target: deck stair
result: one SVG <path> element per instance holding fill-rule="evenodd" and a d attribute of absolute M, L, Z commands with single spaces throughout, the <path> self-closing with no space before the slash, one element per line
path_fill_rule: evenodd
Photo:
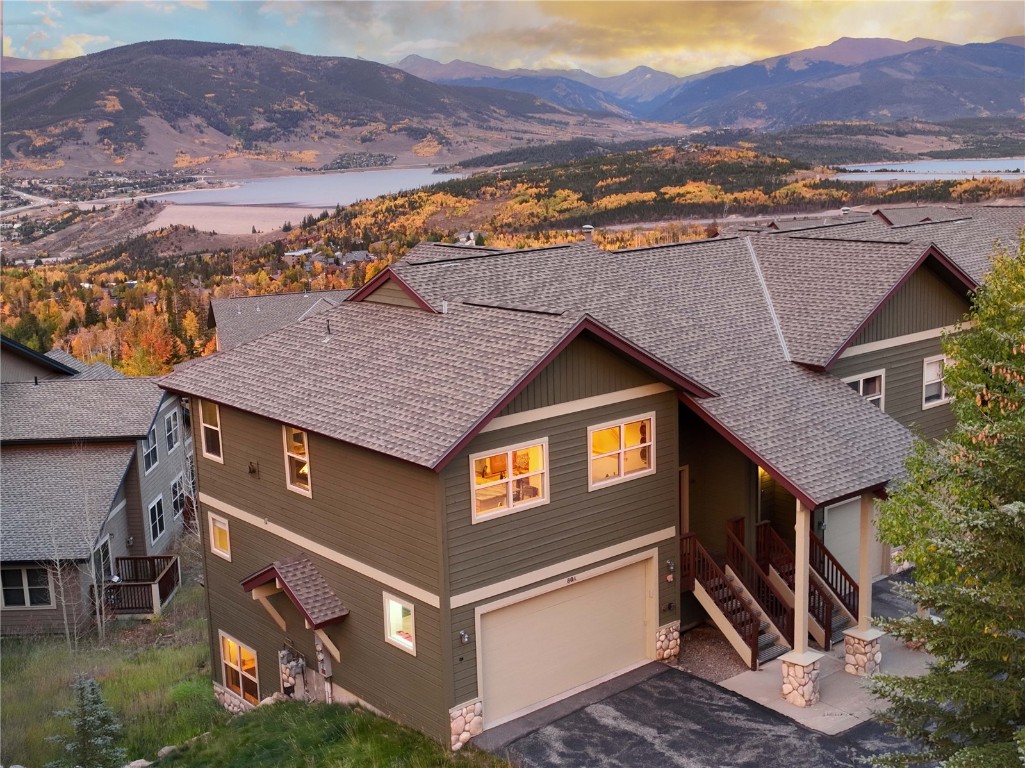
<path fill-rule="evenodd" d="M 691 589 L 712 620 L 751 669 L 757 669 L 759 664 L 785 653 L 791 647 L 782 641 L 779 634 L 734 573 L 720 567 L 697 540 L 693 533 L 688 533 L 681 537 L 681 589 Z"/>

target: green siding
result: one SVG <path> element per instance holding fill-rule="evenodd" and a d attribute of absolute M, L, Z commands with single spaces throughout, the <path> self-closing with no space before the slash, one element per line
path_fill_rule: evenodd
<path fill-rule="evenodd" d="M 922 409 L 924 362 L 926 358 L 943 354 L 940 337 L 922 341 L 840 359 L 830 371 L 834 376 L 843 379 L 879 370 L 885 370 L 883 409 L 898 421 L 922 436 L 935 439 L 941 437 L 955 422 L 949 403 L 926 409 Z"/>
<path fill-rule="evenodd" d="M 400 285 L 392 280 L 387 280 L 373 291 L 362 299 L 365 301 L 412 308 L 419 308 L 417 304 L 406 292 Z"/>
<path fill-rule="evenodd" d="M 593 339 L 581 336 L 576 339 L 554 360 L 503 410 L 501 416 L 645 385 L 658 381 L 654 377 Z"/>
<path fill-rule="evenodd" d="M 969 302 L 966 296 L 950 287 L 932 268 L 924 267 L 918 269 L 884 306 L 880 312 L 853 341 L 853 346 L 952 325 L 962 320 L 969 309 Z"/>
<path fill-rule="evenodd" d="M 383 592 L 408 597 L 316 555 L 307 553 L 322 575 L 351 612 L 341 623 L 325 627 L 325 631 L 341 652 L 341 663 L 332 660 L 334 682 L 397 720 L 420 729 L 441 740 L 447 737 L 449 727 L 446 697 L 442 680 L 440 619 L 439 610 L 413 599 L 417 653 L 416 657 L 384 641 Z M 210 637 L 214 680 L 223 683 L 218 642 L 219 629 L 256 650 L 261 697 L 280 690 L 276 653 L 289 642 L 315 667 L 316 662 L 312 631 L 305 628 L 300 614 L 282 593 L 269 598 L 287 622 L 283 633 L 261 605 L 242 589 L 240 581 L 277 559 L 295 553 L 298 549 L 237 519 L 229 518 L 232 562 L 209 553 L 207 508 L 203 505 L 202 526 L 210 617 Z"/>
<path fill-rule="evenodd" d="M 680 408 L 680 465 L 689 465 L 689 503 L 690 529 L 709 553 L 725 553 L 725 526 L 728 519 L 742 515 L 747 519 L 747 531 L 753 529 L 758 497 L 757 468 L 747 457 L 689 410 Z"/>
<path fill-rule="evenodd" d="M 332 549 L 437 594 L 440 582 L 439 512 L 436 505 L 437 475 L 430 470 L 313 434 L 308 434 L 312 498 L 286 489 L 282 428 L 280 423 L 221 406 L 220 411 L 224 465 L 206 458 L 198 450 L 196 459 L 201 492 L 267 519 Z M 258 471 L 251 475 L 250 464 Z"/>
<path fill-rule="evenodd" d="M 676 411 L 678 407 L 675 394 L 671 392 L 490 432 L 478 436 L 443 471 L 449 544 L 449 590 L 455 594 L 482 587 L 677 524 L 678 514 Z M 548 439 L 550 503 L 472 525 L 468 455 L 544 437 Z M 655 411 L 655 473 L 591 492 L 588 491 L 588 426 L 643 414 Z"/>

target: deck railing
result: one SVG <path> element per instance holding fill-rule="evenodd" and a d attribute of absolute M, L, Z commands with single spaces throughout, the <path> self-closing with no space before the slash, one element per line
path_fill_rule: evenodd
<path fill-rule="evenodd" d="M 759 566 L 745 548 L 742 541 L 734 531 L 738 530 L 743 531 L 742 520 L 740 526 L 728 525 L 726 536 L 727 542 L 727 562 L 770 620 L 780 632 L 784 640 L 792 647 L 794 640 L 794 610 L 769 580 L 767 575 Z"/>
<path fill-rule="evenodd" d="M 756 525 L 756 548 L 758 564 L 766 571 L 771 564 L 790 589 L 794 590 L 794 579 L 795 575 L 794 554 L 780 536 L 772 528 L 767 520 Z M 823 629 L 827 636 L 832 632 L 832 621 L 834 609 L 833 601 L 819 583 L 814 580 L 809 580 L 809 593 L 808 610 L 810 614 Z"/>
<path fill-rule="evenodd" d="M 852 578 L 815 533 L 811 531 L 810 538 L 809 560 L 810 565 L 856 620 L 858 619 L 859 589 L 857 582 Z"/>
<path fill-rule="evenodd" d="M 180 584 L 180 564 L 177 556 L 116 558 L 115 569 L 120 582 L 107 582 L 102 585 L 102 603 L 105 609 L 116 615 L 160 615 L 162 608 Z M 90 598 L 94 600 L 95 589 L 90 585 Z"/>

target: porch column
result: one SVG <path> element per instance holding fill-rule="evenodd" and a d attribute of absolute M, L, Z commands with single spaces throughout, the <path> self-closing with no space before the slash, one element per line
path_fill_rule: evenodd
<path fill-rule="evenodd" d="M 782 696 L 787 702 L 800 707 L 810 706 L 819 701 L 819 662 L 824 654 L 807 649 L 808 632 L 809 569 L 810 529 L 811 518 L 810 511 L 801 501 L 797 499 L 795 518 L 795 581 L 794 642 L 792 651 L 780 657 L 782 677 Z"/>
<path fill-rule="evenodd" d="M 880 639 L 884 633 L 871 627 L 872 585 L 871 560 L 871 549 L 874 543 L 871 533 L 871 524 L 874 511 L 874 501 L 872 493 L 863 493 L 860 500 L 860 526 L 858 586 L 859 590 L 858 617 L 858 625 L 856 629 L 849 629 L 844 632 L 845 660 L 845 671 L 856 676 L 863 676 L 872 674 L 879 669 L 882 657 Z"/>

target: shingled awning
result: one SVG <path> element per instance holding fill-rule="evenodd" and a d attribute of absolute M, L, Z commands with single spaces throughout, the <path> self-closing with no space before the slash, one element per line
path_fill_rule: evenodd
<path fill-rule="evenodd" d="M 243 580 L 242 585 L 247 593 L 274 583 L 274 588 L 263 596 L 282 590 L 304 617 L 309 628 L 317 629 L 343 620 L 349 611 L 308 557 L 300 553 L 273 563 Z"/>

